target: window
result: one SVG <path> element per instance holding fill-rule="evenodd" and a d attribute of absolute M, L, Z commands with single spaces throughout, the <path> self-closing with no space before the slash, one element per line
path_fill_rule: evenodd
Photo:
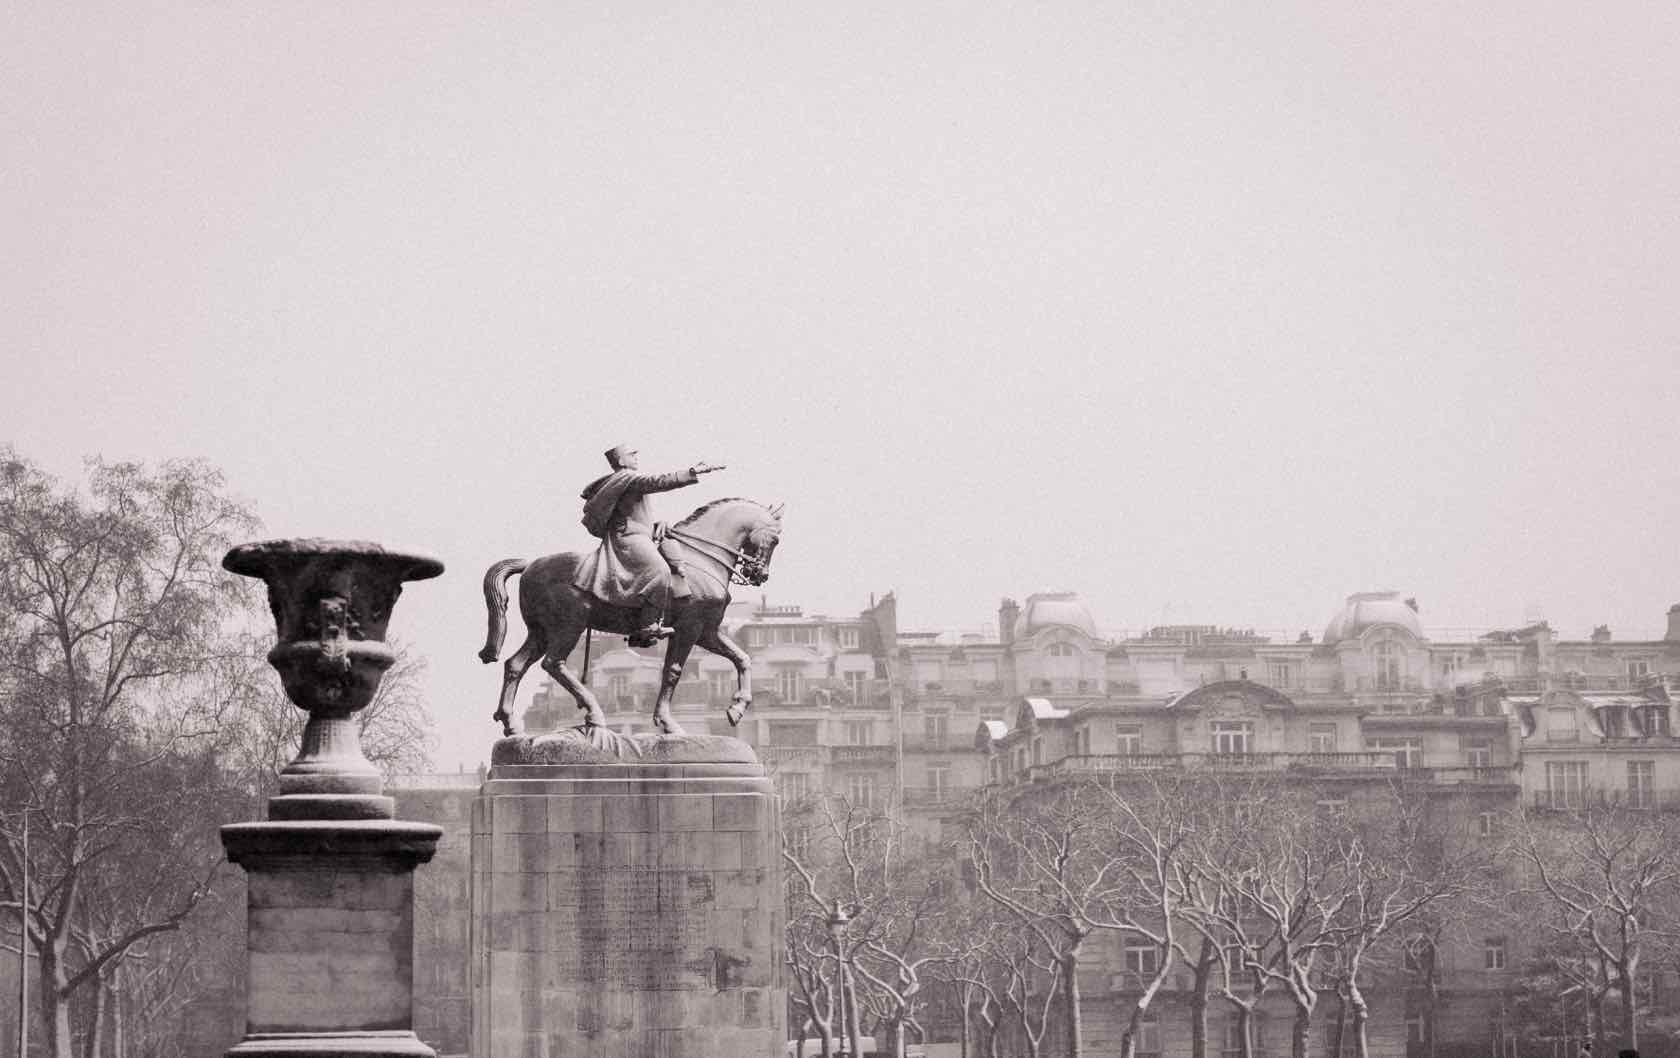
<path fill-rule="evenodd" d="M 1219 1058 L 1241 1058 L 1243 1052 L 1240 1027 L 1235 1018 L 1225 1023 L 1219 1037 L 1222 1045 Z M 1252 1041 L 1251 1055 L 1255 1058 L 1265 1058 L 1265 1024 L 1261 1015 L 1257 1013 L 1251 1017 L 1249 1025 Z"/>
<path fill-rule="evenodd" d="M 1283 690 L 1290 689 L 1293 685 L 1293 672 L 1294 666 L 1289 663 L 1272 661 L 1267 663 L 1268 681 L 1272 687 Z"/>
<path fill-rule="evenodd" d="M 800 827 L 792 829 L 783 828 L 783 839 L 789 853 L 797 859 L 805 860 L 809 857 L 811 844 L 811 831 L 807 828 Z"/>
<path fill-rule="evenodd" d="M 1469 739 L 1463 744 L 1467 765 L 1476 768 L 1485 768 L 1491 766 L 1491 743 L 1486 739 Z"/>
<path fill-rule="evenodd" d="M 1633 760 L 1627 762 L 1628 806 L 1635 808 L 1650 808 L 1653 803 L 1654 771 L 1654 760 Z"/>
<path fill-rule="evenodd" d="M 1345 814 L 1348 806 L 1347 798 L 1322 798 L 1315 801 L 1315 807 L 1327 815 L 1334 816 L 1340 816 Z"/>
<path fill-rule="evenodd" d="M 1116 725 L 1116 754 L 1129 756 L 1141 753 L 1141 726 L 1134 724 L 1121 723 Z"/>
<path fill-rule="evenodd" d="M 1490 837 L 1495 835 L 1497 831 L 1497 813 L 1490 811 L 1480 811 L 1476 817 L 1476 834 L 1481 837 Z"/>
<path fill-rule="evenodd" d="M 609 692 L 614 702 L 623 702 L 628 699 L 630 692 L 630 680 L 628 675 L 622 674 L 615 674 L 609 678 Z"/>
<path fill-rule="evenodd" d="M 1221 755 L 1246 755 L 1251 753 L 1253 724 L 1249 722 L 1237 721 L 1215 721 L 1210 724 L 1212 736 L 1212 752 Z"/>
<path fill-rule="evenodd" d="M 1337 725 L 1333 723 L 1314 723 L 1309 725 L 1308 736 L 1308 747 L 1309 753 L 1317 755 L 1333 754 L 1337 752 Z"/>
<path fill-rule="evenodd" d="M 803 747 L 819 745 L 818 724 L 814 721 L 785 721 L 773 720 L 768 723 L 768 742 L 774 746 Z"/>
<path fill-rule="evenodd" d="M 785 702 L 798 702 L 800 698 L 801 681 L 799 671 L 794 669 L 781 669 L 776 673 L 778 695 Z"/>
<path fill-rule="evenodd" d="M 844 675 L 845 684 L 853 704 L 867 704 L 867 695 L 865 682 L 867 677 L 865 673 L 860 671 L 846 671 Z"/>
<path fill-rule="evenodd" d="M 809 796 L 810 782 L 810 774 L 802 772 L 791 772 L 778 775 L 777 780 L 781 795 L 785 801 L 799 801 Z"/>
<path fill-rule="evenodd" d="M 1050 657 L 1073 657 L 1076 653 L 1075 649 L 1071 644 L 1065 643 L 1053 643 L 1048 648 L 1047 652 Z"/>
<path fill-rule="evenodd" d="M 848 650 L 857 648 L 859 641 L 858 627 L 849 626 L 843 626 L 836 629 L 839 648 Z"/>
<path fill-rule="evenodd" d="M 1162 1049 L 1160 1020 L 1156 1011 L 1148 1011 L 1140 1019 L 1134 1049 L 1135 1058 L 1160 1058 Z"/>
<path fill-rule="evenodd" d="M 1546 764 L 1547 786 L 1547 800 L 1552 808 L 1577 808 L 1582 806 L 1585 794 L 1587 766 L 1585 762 L 1553 761 Z"/>
<path fill-rule="evenodd" d="M 943 714 L 929 714 L 924 717 L 924 743 L 927 748 L 936 749 L 945 749 L 948 740 L 949 722 L 948 716 Z"/>
<path fill-rule="evenodd" d="M 871 722 L 866 720 L 851 720 L 846 722 L 846 741 L 848 745 L 859 746 L 871 744 Z"/>
<path fill-rule="evenodd" d="M 1670 734 L 1669 714 L 1667 705 L 1653 705 L 1643 708 L 1645 735 L 1666 735 Z"/>
<path fill-rule="evenodd" d="M 933 798 L 937 800 L 943 800 L 948 794 L 951 787 L 950 780 L 950 774 L 951 770 L 949 764 L 935 764 L 929 766 L 927 772 L 928 789 Z"/>
<path fill-rule="evenodd" d="M 1490 937 L 1484 939 L 1484 970 L 1505 970 L 1507 965 L 1507 954 L 1506 937 Z"/>
<path fill-rule="evenodd" d="M 1575 711 L 1571 708 L 1549 708 L 1547 712 L 1547 742 L 1572 742 L 1577 740 L 1576 719 Z"/>
<path fill-rule="evenodd" d="M 1404 659 L 1400 647 L 1392 641 L 1384 641 L 1377 644 L 1374 649 L 1375 665 L 1375 684 L 1378 691 L 1397 691 L 1403 689 Z"/>
<path fill-rule="evenodd" d="M 709 674 L 708 679 L 710 693 L 714 701 L 728 701 L 736 691 L 737 683 L 736 673 L 729 671 L 722 671 Z"/>
<path fill-rule="evenodd" d="M 1159 970 L 1159 951 L 1156 945 L 1147 938 L 1128 936 L 1124 943 L 1123 956 L 1125 973 L 1134 974 L 1146 979 L 1152 977 Z"/>
<path fill-rule="evenodd" d="M 1394 755 L 1397 768 L 1406 769 L 1422 767 L 1422 750 L 1420 738 L 1406 738 L 1374 738 L 1369 740 L 1369 749 L 1374 752 L 1388 752 Z"/>
<path fill-rule="evenodd" d="M 1626 663 L 1626 672 L 1629 683 L 1633 684 L 1650 674 L 1650 662 L 1646 659 L 1628 659 Z"/>
<path fill-rule="evenodd" d="M 1033 764 L 1038 765 L 1043 763 L 1043 741 L 1042 737 L 1033 737 L 1031 744 L 1031 755 Z"/>
<path fill-rule="evenodd" d="M 872 807 L 875 790 L 875 777 L 870 774 L 853 773 L 848 776 L 846 794 L 852 805 L 862 808 Z"/>

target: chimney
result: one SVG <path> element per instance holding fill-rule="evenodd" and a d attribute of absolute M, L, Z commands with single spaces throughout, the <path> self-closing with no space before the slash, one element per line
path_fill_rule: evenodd
<path fill-rule="evenodd" d="M 1020 610 L 1018 605 L 1013 599 L 1005 597 L 1001 600 L 998 611 L 999 633 L 999 642 L 1006 646 L 1012 644 L 1014 636 L 1014 629 L 1018 619 Z"/>
<path fill-rule="evenodd" d="M 1680 602 L 1671 606 L 1667 612 L 1667 628 L 1665 639 L 1669 641 L 1680 641 Z"/>

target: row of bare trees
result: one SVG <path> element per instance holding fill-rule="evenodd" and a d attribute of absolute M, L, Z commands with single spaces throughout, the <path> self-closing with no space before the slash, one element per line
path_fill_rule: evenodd
<path fill-rule="evenodd" d="M 199 462 L 169 462 L 156 467 L 89 460 L 84 481 L 65 484 L 8 448 L 0 448 L 0 924 L 0 947 L 13 959 L 27 936 L 40 1045 L 55 1058 L 180 1054 L 184 1009 L 242 972 L 242 875 L 224 861 L 217 830 L 221 823 L 257 817 L 278 768 L 295 750 L 303 714 L 288 704 L 262 657 L 272 636 L 258 593 L 218 565 L 228 546 L 251 538 L 258 522 L 213 468 Z M 417 684 L 421 663 L 406 657 L 387 679 L 381 700 L 367 711 L 371 747 L 391 769 L 424 766 L 429 734 Z"/>
<path fill-rule="evenodd" d="M 882 1054 L 902 1055 L 908 1035 L 956 1037 L 965 1056 L 1086 1054 L 1083 974 L 1102 966 L 1102 1006 L 1120 1013 L 1118 1052 L 1125 1058 L 1159 1047 L 1145 1036 L 1168 982 L 1189 1010 L 1191 1053 L 1205 1058 L 1212 1012 L 1229 1033 L 1213 1049 L 1251 1057 L 1262 1050 L 1255 1031 L 1262 1005 L 1289 1009 L 1291 1058 L 1307 1058 L 1318 1038 L 1332 1057 L 1368 1055 L 1372 981 L 1402 982 L 1420 998 L 1423 1041 L 1435 1053 L 1443 951 L 1452 947 L 1495 1004 L 1489 1024 L 1519 1051 L 1561 1038 L 1595 1041 L 1599 1053 L 1639 1045 L 1646 1024 L 1680 1029 L 1680 1019 L 1655 1006 L 1649 968 L 1680 971 L 1680 821 L 1671 813 L 1604 803 L 1532 810 L 1401 784 L 1328 789 L 1322 784 L 1209 773 L 1137 773 L 987 791 L 943 840 L 913 831 L 896 811 L 871 811 L 828 796 L 789 805 L 784 818 L 793 1021 L 823 1055 L 858 1051 L 857 1039 L 871 1028 Z M 1123 966 L 1124 988 L 1111 990 L 1108 969 Z"/>
<path fill-rule="evenodd" d="M 1455 840 L 1451 824 L 1430 802 L 1384 787 L 1364 791 L 1361 804 L 1326 803 L 1300 787 L 1203 775 L 1137 774 L 1121 780 L 1081 780 L 984 794 L 964 821 L 960 840 L 919 840 L 890 812 L 868 812 L 834 799 L 819 799 L 787 809 L 788 959 L 796 983 L 793 1020 L 808 1027 L 826 1056 L 861 1024 L 876 1026 L 882 1054 L 902 1055 L 905 1033 L 932 1013 L 962 1041 L 964 1055 L 1086 1054 L 1084 995 L 1096 944 L 1121 955 L 1127 985 L 1120 998 L 1119 1052 L 1133 1058 L 1169 979 L 1188 980 L 1192 1054 L 1206 1056 L 1210 1010 L 1234 1025 L 1244 1058 L 1257 1052 L 1252 1026 L 1263 1002 L 1281 995 L 1292 1010 L 1291 1055 L 1306 1058 L 1314 1025 L 1333 1018 L 1341 1052 L 1365 1058 L 1369 1005 L 1361 987 L 1373 971 L 1403 958 L 1404 944 L 1437 929 L 1489 878 L 1492 864 L 1485 842 Z M 1116 1010 L 1106 974 L 1100 985 L 1106 1011 Z M 858 996 L 842 1021 L 848 984 Z M 835 930 L 836 906 L 850 921 Z"/>

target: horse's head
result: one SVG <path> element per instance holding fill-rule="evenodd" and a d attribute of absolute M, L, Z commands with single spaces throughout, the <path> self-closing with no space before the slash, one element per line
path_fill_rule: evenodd
<path fill-rule="evenodd" d="M 759 510 L 761 516 L 747 525 L 739 548 L 742 558 L 737 570 L 738 575 L 750 586 L 760 586 L 768 580 L 770 563 L 779 541 L 781 530 L 780 515 L 785 505 L 780 504 L 767 508 L 754 504 Z"/>
<path fill-rule="evenodd" d="M 768 580 L 769 566 L 780 537 L 782 505 L 768 506 L 750 500 L 731 498 L 711 502 L 703 506 L 673 528 L 673 534 L 695 546 L 700 554 L 709 554 L 714 548 L 722 548 L 728 557 L 722 560 L 727 567 L 732 564 L 731 577 L 750 586 L 760 586 Z M 717 554 L 710 554 L 714 561 L 719 560 Z"/>

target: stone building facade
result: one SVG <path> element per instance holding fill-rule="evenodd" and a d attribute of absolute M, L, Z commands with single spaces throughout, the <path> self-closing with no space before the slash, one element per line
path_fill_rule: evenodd
<path fill-rule="evenodd" d="M 1134 636 L 1106 636 L 1076 594 L 1042 593 L 1000 602 L 995 627 L 981 633 L 900 631 L 891 593 L 855 616 L 829 617 L 794 606 L 737 602 L 724 627 L 752 655 L 754 704 L 740 730 L 731 731 L 723 713 L 736 686 L 731 665 L 697 649 L 676 697 L 674 714 L 688 730 L 736 734 L 753 744 L 786 796 L 827 791 L 876 805 L 901 804 L 916 827 L 933 837 L 983 785 L 1048 782 L 1136 767 L 1306 768 L 1328 790 L 1398 782 L 1442 800 L 1492 840 L 1499 815 L 1517 806 L 1568 808 L 1591 798 L 1680 807 L 1680 741 L 1672 737 L 1672 695 L 1680 692 L 1680 606 L 1671 609 L 1660 640 L 1615 640 L 1605 628 L 1582 640 L 1561 639 L 1544 622 L 1467 637 L 1429 636 L 1415 603 L 1390 591 L 1350 595 L 1321 633 L 1276 637 L 1210 625 L 1159 626 Z M 396 789 L 400 817 L 433 821 L 447 828 L 437 861 L 417 876 L 416 1007 L 423 1037 L 443 1054 L 465 1053 L 466 819 L 477 776 L 410 779 Z M 1371 1032 L 1374 1057 L 1421 1054 L 1427 1025 L 1440 1045 L 1487 1049 L 1496 997 L 1522 961 L 1522 938 L 1493 935 L 1466 939 L 1436 956 L 1443 1004 L 1427 1013 L 1404 987 L 1381 992 Z M 645 732 L 657 690 L 662 651 L 629 649 L 619 637 L 601 636 L 590 643 L 589 681 L 618 730 Z M 1118 1053 L 1117 1011 L 1130 983 L 1126 951 L 1094 945 L 1086 999 L 1090 1055 Z M 1183 1006 L 1168 994 L 1139 1055 L 1188 1055 L 1187 1035 L 1172 1021 Z M 570 696 L 544 686 L 523 717 L 529 733 L 575 724 Z M 1268 1023 L 1270 1053 L 1287 1048 L 1288 1019 L 1280 1010 Z M 583 671 L 582 644 L 569 663 Z"/>

